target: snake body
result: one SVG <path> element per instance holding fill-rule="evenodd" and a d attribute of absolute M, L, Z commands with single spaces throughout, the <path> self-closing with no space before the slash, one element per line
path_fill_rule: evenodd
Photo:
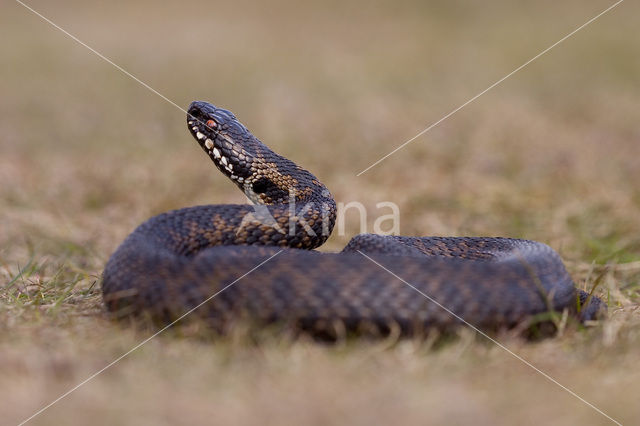
<path fill-rule="evenodd" d="M 187 119 L 189 131 L 219 169 L 253 201 L 255 205 L 211 205 L 191 207 L 164 213 L 147 220 L 130 234 L 111 256 L 104 270 L 102 288 L 107 309 L 118 316 L 148 314 L 164 322 L 172 321 L 195 309 L 194 315 L 208 320 L 215 329 L 226 331 L 242 318 L 261 323 L 283 322 L 305 330 L 324 331 L 338 327 L 351 330 L 399 328 L 403 332 L 454 326 L 463 322 L 482 328 L 512 327 L 544 312 L 568 309 L 583 320 L 595 317 L 604 307 L 602 301 L 576 289 L 559 256 L 547 245 L 529 240 L 479 237 L 410 237 L 363 234 L 354 237 L 340 253 L 321 253 L 313 250 L 327 239 L 335 223 L 336 203 L 325 186 L 309 172 L 266 147 L 228 111 L 204 102 L 193 102 L 189 107 Z"/>

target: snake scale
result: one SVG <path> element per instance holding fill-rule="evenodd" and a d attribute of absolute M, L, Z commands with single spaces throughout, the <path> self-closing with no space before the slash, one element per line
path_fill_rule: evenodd
<path fill-rule="evenodd" d="M 540 313 L 567 309 L 583 320 L 594 318 L 606 307 L 603 302 L 575 288 L 558 254 L 545 244 L 527 240 L 477 237 L 411 237 L 362 234 L 354 237 L 340 253 L 321 253 L 313 250 L 327 239 L 335 223 L 336 203 L 325 186 L 309 172 L 264 146 L 231 112 L 197 100 L 190 105 L 187 117 L 189 131 L 219 169 L 253 201 L 254 205 L 204 205 L 166 212 L 147 220 L 131 233 L 112 255 L 104 270 L 102 288 L 106 308 L 117 317 L 145 314 L 166 324 L 188 312 L 209 322 L 217 330 L 225 332 L 242 319 L 261 324 L 279 322 L 318 333 L 339 327 L 356 332 L 369 329 L 386 330 L 396 327 L 405 334 L 432 328 L 445 329 L 466 322 L 482 329 L 495 329 L 516 326 Z"/>

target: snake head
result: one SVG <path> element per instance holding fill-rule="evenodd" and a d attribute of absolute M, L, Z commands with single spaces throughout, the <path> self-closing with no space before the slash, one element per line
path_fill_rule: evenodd
<path fill-rule="evenodd" d="M 189 107 L 187 117 L 187 124 L 192 135 L 218 168 L 240 188 L 251 201 L 258 204 L 285 204 L 293 200 L 297 202 L 311 200 L 313 194 L 320 194 L 326 189 L 312 174 L 271 150 L 256 138 L 245 126 L 241 124 L 231 112 L 202 101 L 193 101 Z M 333 198 L 328 197 L 327 202 L 333 202 Z"/>
<path fill-rule="evenodd" d="M 195 101 L 188 107 L 187 122 L 190 132 L 202 148 L 206 152 L 217 167 L 221 171 L 229 178 L 243 188 L 246 181 L 250 181 L 252 175 L 251 166 L 254 160 L 250 152 L 254 144 L 259 143 L 254 137 L 236 118 L 230 111 L 215 106 L 207 102 Z"/>

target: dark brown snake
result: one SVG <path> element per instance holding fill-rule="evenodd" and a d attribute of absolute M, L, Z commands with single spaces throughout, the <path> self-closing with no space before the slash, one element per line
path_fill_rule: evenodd
<path fill-rule="evenodd" d="M 230 112 L 205 102 L 192 102 L 187 117 L 189 130 L 217 167 L 257 205 L 211 205 L 191 207 L 160 214 L 144 222 L 119 246 L 106 265 L 102 282 L 103 295 L 107 308 L 117 316 L 146 314 L 167 324 L 198 306 L 192 315 L 206 319 L 214 328 L 225 332 L 242 318 L 254 323 L 287 323 L 301 329 L 323 332 L 336 327 L 356 331 L 374 328 L 385 330 L 394 327 L 408 333 L 433 327 L 443 329 L 465 322 L 484 329 L 511 327 L 542 313 L 567 309 L 583 320 L 594 318 L 605 307 L 602 302 L 575 288 L 557 253 L 545 244 L 527 240 L 476 237 L 460 238 L 381 236 L 366 233 L 354 237 L 341 253 L 320 253 L 312 250 L 327 240 L 335 222 L 336 204 L 326 187 L 309 172 L 272 151 L 251 134 Z"/>

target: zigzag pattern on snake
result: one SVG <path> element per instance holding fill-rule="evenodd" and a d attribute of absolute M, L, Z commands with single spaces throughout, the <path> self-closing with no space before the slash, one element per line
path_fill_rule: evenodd
<path fill-rule="evenodd" d="M 205 301 L 194 313 L 224 333 L 244 317 L 254 323 L 284 322 L 300 329 L 323 332 L 338 324 L 348 330 L 385 329 L 394 326 L 407 333 L 434 328 L 442 329 L 461 324 L 460 318 L 477 327 L 492 329 L 517 325 L 539 313 L 569 309 L 583 320 L 593 318 L 605 308 L 600 300 L 576 289 L 559 256 L 548 245 L 528 240 L 479 237 L 409 237 L 362 234 L 353 238 L 340 254 L 312 251 L 327 239 L 335 223 L 336 203 L 327 189 L 315 176 L 265 146 L 230 112 L 205 102 L 193 102 L 189 107 L 187 119 L 189 131 L 221 172 L 241 189 L 256 205 L 211 205 L 191 207 L 164 213 L 147 220 L 130 234 L 111 256 L 104 270 L 102 288 L 106 307 L 117 316 L 146 314 L 166 324 Z"/>

